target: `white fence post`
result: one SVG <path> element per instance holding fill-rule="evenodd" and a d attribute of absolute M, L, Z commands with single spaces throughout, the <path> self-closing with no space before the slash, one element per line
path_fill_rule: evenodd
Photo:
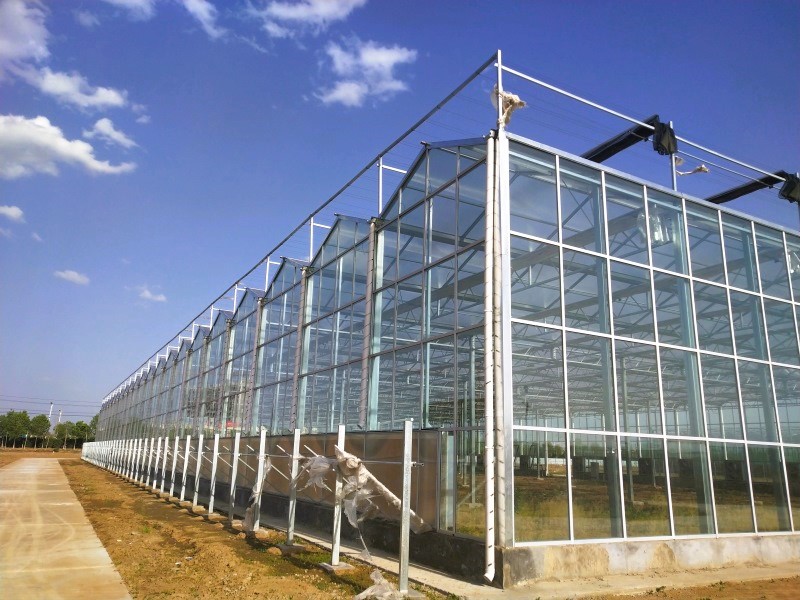
<path fill-rule="evenodd" d="M 340 542 L 342 519 L 342 514 L 343 502 L 342 498 L 343 480 L 341 473 L 337 467 L 336 476 L 334 501 L 333 524 L 332 555 L 331 562 L 331 566 L 338 567 L 340 560 Z M 345 434 L 346 426 L 343 424 L 339 424 L 338 428 L 337 445 L 343 452 L 345 445 Z"/>
<path fill-rule="evenodd" d="M 408 594 L 409 544 L 410 514 L 411 484 L 412 442 L 412 421 L 407 419 L 404 423 L 404 431 L 402 485 L 401 524 L 399 582 L 398 589 L 401 594 Z"/>
<path fill-rule="evenodd" d="M 260 433 L 259 451 L 257 472 L 256 487 L 259 492 L 256 497 L 253 508 L 254 512 L 253 532 L 259 532 L 260 524 L 261 501 L 263 492 L 263 482 L 265 466 L 266 438 L 266 430 L 262 429 Z"/>
<path fill-rule="evenodd" d="M 173 456 L 171 474 L 171 480 L 169 492 L 169 496 L 173 498 L 174 491 L 176 472 L 177 464 L 177 460 L 179 452 L 180 436 L 176 433 Z"/>
<path fill-rule="evenodd" d="M 155 491 L 157 482 L 158 466 L 160 460 L 161 452 L 161 439 L 160 435 L 157 439 L 155 461 L 153 467 L 154 467 L 151 478 L 151 483 L 150 487 Z"/>
<path fill-rule="evenodd" d="M 212 464 L 211 469 L 211 478 L 210 497 L 208 511 L 209 515 L 213 513 L 216 481 L 216 475 L 219 452 L 219 433 L 215 433 L 214 435 Z"/>
<path fill-rule="evenodd" d="M 182 473 L 182 477 L 180 498 L 180 502 L 184 502 L 187 478 L 187 474 L 190 450 L 191 450 L 191 435 L 186 435 L 186 442 L 184 450 L 184 459 Z"/>
<path fill-rule="evenodd" d="M 203 454 L 204 434 L 200 432 L 198 439 L 198 447 L 196 460 L 195 479 L 193 497 L 192 505 L 194 509 L 198 503 L 199 487 Z"/>
<path fill-rule="evenodd" d="M 300 429 L 295 429 L 294 432 L 293 446 L 291 460 L 291 478 L 289 488 L 289 509 L 287 531 L 287 539 L 286 544 L 290 546 L 294 544 L 294 534 L 296 507 L 297 501 L 296 497 L 297 493 L 297 478 L 299 469 L 300 447 Z"/>

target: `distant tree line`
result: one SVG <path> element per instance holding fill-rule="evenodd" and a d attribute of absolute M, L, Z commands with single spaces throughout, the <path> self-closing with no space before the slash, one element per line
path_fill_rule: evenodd
<path fill-rule="evenodd" d="M 51 423 L 47 416 L 43 414 L 31 418 L 26 411 L 16 411 L 12 410 L 0 416 L 0 447 L 30 447 L 73 448 L 82 447 L 83 443 L 95 439 L 97 423 L 99 415 L 95 415 L 88 424 L 81 420 L 74 423 L 70 421 L 63 422 L 56 425 L 55 429 L 51 433 Z"/>

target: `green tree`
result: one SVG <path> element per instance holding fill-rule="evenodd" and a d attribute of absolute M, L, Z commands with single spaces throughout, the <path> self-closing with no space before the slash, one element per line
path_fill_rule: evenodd
<path fill-rule="evenodd" d="M 79 440 L 81 447 L 88 438 L 90 434 L 90 428 L 88 424 L 81 420 L 80 420 L 75 423 L 73 430 L 70 435 L 74 440 L 74 448 L 78 445 Z"/>
<path fill-rule="evenodd" d="M 88 441 L 94 441 L 96 437 L 98 421 L 99 421 L 99 412 L 91 420 L 89 424 L 89 430 L 90 428 L 89 437 Z"/>
<path fill-rule="evenodd" d="M 66 448 L 66 445 L 69 438 L 73 436 L 74 423 L 70 421 L 66 421 L 57 425 L 54 432 L 55 442 L 56 447 L 61 447 Z"/>
<path fill-rule="evenodd" d="M 28 433 L 30 425 L 30 418 L 27 411 L 15 411 L 11 410 L 5 416 L 3 423 L 4 435 L 13 442 L 13 447 L 16 447 L 17 441 Z"/>
<path fill-rule="evenodd" d="M 51 424 L 47 416 L 42 414 L 31 419 L 29 429 L 30 435 L 38 440 L 40 440 L 48 434 Z"/>

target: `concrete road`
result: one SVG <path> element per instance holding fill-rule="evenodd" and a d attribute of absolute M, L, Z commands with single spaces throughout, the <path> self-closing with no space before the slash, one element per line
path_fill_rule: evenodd
<path fill-rule="evenodd" d="M 70 486 L 57 458 L 23 458 L 0 470 L 0 599 L 79 599 L 94 598 L 108 600 L 129 599 L 130 595 L 108 554 L 95 533 Z"/>

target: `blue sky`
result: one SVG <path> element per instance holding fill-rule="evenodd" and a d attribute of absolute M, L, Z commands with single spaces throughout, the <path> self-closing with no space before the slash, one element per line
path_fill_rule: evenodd
<path fill-rule="evenodd" d="M 638 118 L 657 112 L 675 122 L 678 134 L 767 170 L 800 170 L 800 41 L 795 33 L 800 11 L 798 2 L 494 2 L 339 0 L 95 0 L 47 2 L 0 0 L 0 413 L 13 408 L 46 414 L 51 398 L 71 421 L 95 415 L 102 398 L 346 181 L 500 47 L 507 65 Z M 506 86 L 530 102 L 515 124 L 523 135 L 579 153 L 627 125 L 588 113 L 578 105 L 507 77 Z M 424 133 L 444 139 L 479 136 L 490 130 L 487 78 L 468 89 L 465 101 Z M 732 204 L 737 209 L 797 230 L 798 211 L 769 190 Z M 699 196 L 741 182 L 725 171 L 715 170 L 686 184 Z M 646 147 L 619 161 L 620 168 L 641 166 L 667 176 L 667 167 Z M 397 153 L 398 160 L 412 158 L 418 138 Z M 369 196 L 369 182 L 355 195 Z"/>

